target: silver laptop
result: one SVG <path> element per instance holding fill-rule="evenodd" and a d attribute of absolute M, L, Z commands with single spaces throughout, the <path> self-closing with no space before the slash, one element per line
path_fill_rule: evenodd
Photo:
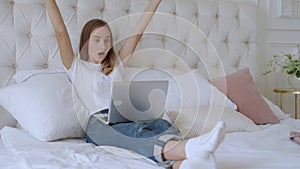
<path fill-rule="evenodd" d="M 111 104 L 107 115 L 107 119 L 105 119 L 105 124 L 112 124 L 126 122 L 131 122 L 133 121 L 138 122 L 142 122 L 154 120 L 162 117 L 165 110 L 165 106 L 167 94 L 168 86 L 168 80 L 163 80 L 161 81 L 142 81 L 120 82 L 113 82 Z M 99 115 L 102 116 L 103 120 L 103 115 Z"/>

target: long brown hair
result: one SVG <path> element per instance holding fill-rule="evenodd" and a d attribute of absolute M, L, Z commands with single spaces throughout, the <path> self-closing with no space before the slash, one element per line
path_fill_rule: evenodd
<path fill-rule="evenodd" d="M 79 47 L 80 57 L 83 60 L 87 61 L 89 57 L 88 52 L 88 41 L 93 30 L 94 30 L 101 27 L 106 26 L 110 32 L 112 34 L 111 30 L 107 23 L 104 21 L 100 19 L 92 19 L 85 24 L 82 30 L 81 35 Z M 106 75 L 110 74 L 113 70 L 115 65 L 116 59 L 116 57 L 113 45 L 113 40 L 111 37 L 111 46 L 112 46 L 104 60 L 102 62 L 102 67 L 101 72 L 105 74 Z"/>

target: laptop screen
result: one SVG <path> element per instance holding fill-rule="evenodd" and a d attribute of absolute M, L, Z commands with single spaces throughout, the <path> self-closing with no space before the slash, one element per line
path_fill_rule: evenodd
<path fill-rule="evenodd" d="M 120 82 L 113 82 L 111 103 L 108 118 L 108 123 L 114 123 L 134 121 L 148 121 L 156 119 L 162 117 L 163 113 L 164 113 L 168 87 L 168 80 L 160 80 L 158 81 L 142 81 Z"/>

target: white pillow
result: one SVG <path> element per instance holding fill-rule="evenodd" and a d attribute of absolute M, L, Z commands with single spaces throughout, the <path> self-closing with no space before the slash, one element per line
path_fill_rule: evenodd
<path fill-rule="evenodd" d="M 129 80 L 168 80 L 169 84 L 167 97 L 166 104 L 166 110 L 178 110 L 182 107 L 200 106 L 207 105 L 222 105 L 236 110 L 237 106 L 233 102 L 229 100 L 226 96 L 215 87 L 209 83 L 209 81 L 201 76 L 201 74 L 195 69 L 189 72 L 178 75 L 178 72 L 172 72 L 172 71 L 156 69 L 152 68 L 152 69 L 135 70 L 135 73 L 130 72 L 131 76 L 126 78 Z"/>
<path fill-rule="evenodd" d="M 175 85 L 172 86 L 174 87 L 171 92 L 180 92 L 176 95 L 181 95 L 181 103 L 182 107 L 200 106 L 211 105 L 217 105 L 227 107 L 236 110 L 237 106 L 225 95 L 215 87 L 209 83 L 209 81 L 202 77 L 200 73 L 196 70 L 192 70 L 191 72 L 188 72 L 178 76 L 175 76 L 176 84 L 177 82 L 179 89 L 178 87 L 177 89 Z"/>
<path fill-rule="evenodd" d="M 67 72 L 63 69 L 35 69 L 31 70 L 25 70 L 17 72 L 13 77 L 14 80 L 18 83 L 22 82 L 26 80 L 32 76 L 39 74 L 51 74 L 62 73 Z"/>
<path fill-rule="evenodd" d="M 182 135 L 182 137 L 186 139 L 202 135 L 212 130 L 217 123 L 217 122 L 221 120 L 225 122 L 226 126 L 226 132 L 245 132 L 256 131 L 260 130 L 258 126 L 254 124 L 254 122 L 242 114 L 230 108 L 225 107 L 221 106 L 200 106 L 198 107 L 185 107 L 178 111 L 171 111 L 167 112 L 168 116 L 169 116 L 171 121 L 175 127 L 177 127 Z"/>
<path fill-rule="evenodd" d="M 273 112 L 278 119 L 281 120 L 285 119 L 289 117 L 289 115 L 284 113 L 280 108 L 267 98 L 263 96 L 262 97 Z"/>
<path fill-rule="evenodd" d="M 23 129 L 29 132 L 34 137 L 42 141 L 50 141 L 65 138 L 82 137 L 84 133 L 77 119 L 77 116 L 75 112 L 72 97 L 72 88 L 66 73 L 43 73 L 39 74 L 33 74 L 25 78 L 20 78 L 25 81 L 0 89 L 0 105 L 10 112 L 12 116 L 16 119 Z"/>
<path fill-rule="evenodd" d="M 15 119 L 11 116 L 9 112 L 8 112 L 3 108 L 0 106 L 0 130 L 5 126 L 9 126 L 13 127 L 17 124 L 16 123 Z"/>

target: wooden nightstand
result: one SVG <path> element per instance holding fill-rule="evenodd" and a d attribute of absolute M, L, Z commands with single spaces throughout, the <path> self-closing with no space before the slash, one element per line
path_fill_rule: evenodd
<path fill-rule="evenodd" d="M 279 93 L 280 93 L 280 107 L 283 111 L 284 99 L 284 94 L 293 94 L 294 96 L 294 115 L 295 119 L 297 119 L 298 107 L 298 94 L 300 94 L 300 89 L 294 89 L 276 88 L 272 90 L 274 91 L 272 92 Z"/>

